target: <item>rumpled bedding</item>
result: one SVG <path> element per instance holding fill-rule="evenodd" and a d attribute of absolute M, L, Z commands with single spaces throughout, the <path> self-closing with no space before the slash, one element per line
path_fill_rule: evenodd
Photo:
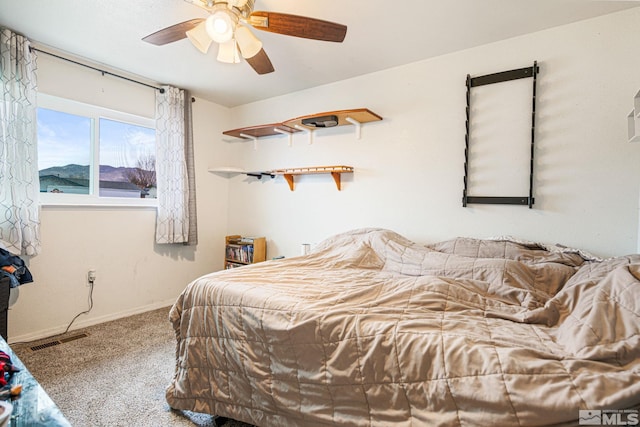
<path fill-rule="evenodd" d="M 459 238 L 423 247 L 387 229 L 364 229 L 340 234 L 323 241 L 309 255 L 267 262 L 205 275 L 186 286 L 169 313 L 177 340 L 175 376 L 166 390 L 166 400 L 172 408 L 219 415 L 261 426 L 511 426 L 578 425 L 579 411 L 640 408 L 640 254 L 595 261 L 576 251 L 556 251 L 512 241 Z"/>

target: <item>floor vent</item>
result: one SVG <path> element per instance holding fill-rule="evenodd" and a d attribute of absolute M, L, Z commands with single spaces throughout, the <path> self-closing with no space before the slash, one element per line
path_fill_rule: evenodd
<path fill-rule="evenodd" d="M 30 347 L 31 351 L 36 351 L 40 350 L 54 346 L 61 344 L 61 342 L 57 340 L 53 341 L 52 341 L 41 344 L 34 346 Z"/>
<path fill-rule="evenodd" d="M 88 337 L 88 333 L 82 333 L 75 335 L 71 336 L 59 339 L 60 340 L 54 340 L 40 344 L 30 347 L 31 351 L 36 351 L 59 345 L 65 343 Z"/>
<path fill-rule="evenodd" d="M 65 343 L 73 341 L 79 339 L 88 337 L 88 334 L 86 333 L 81 333 L 76 335 L 63 338 L 62 337 L 59 341 L 62 343 Z"/>

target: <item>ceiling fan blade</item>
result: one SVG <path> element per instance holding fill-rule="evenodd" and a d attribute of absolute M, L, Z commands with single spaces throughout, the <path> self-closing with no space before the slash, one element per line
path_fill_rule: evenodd
<path fill-rule="evenodd" d="M 205 22 L 201 22 L 200 24 L 185 33 L 187 37 L 195 47 L 203 53 L 206 54 L 209 48 L 213 41 L 208 34 L 205 26 Z"/>
<path fill-rule="evenodd" d="M 338 42 L 342 42 L 346 36 L 347 26 L 340 24 L 308 17 L 274 12 L 256 11 L 250 15 L 248 21 L 254 28 L 265 31 L 292 36 L 324 41 Z"/>
<path fill-rule="evenodd" d="M 274 71 L 274 68 L 269 58 L 264 49 L 260 49 L 258 53 L 252 57 L 248 58 L 245 58 L 246 60 L 257 73 L 261 75 L 270 73 Z"/>
<path fill-rule="evenodd" d="M 237 25 L 235 33 L 235 39 L 241 54 L 254 69 L 259 74 L 266 74 L 274 71 L 273 66 L 268 56 L 262 47 L 262 43 L 245 25 Z"/>
<path fill-rule="evenodd" d="M 187 37 L 186 32 L 191 30 L 206 19 L 202 18 L 196 18 L 164 28 L 145 37 L 141 40 L 156 45 L 163 45 L 177 41 Z"/>

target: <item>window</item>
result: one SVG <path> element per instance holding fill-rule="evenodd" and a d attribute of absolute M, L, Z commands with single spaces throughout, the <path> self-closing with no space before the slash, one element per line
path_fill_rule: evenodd
<path fill-rule="evenodd" d="M 156 191 L 155 160 L 155 137 L 154 120 L 60 98 L 38 94 L 38 158 L 41 198 L 42 204 L 132 204 L 155 205 Z"/>

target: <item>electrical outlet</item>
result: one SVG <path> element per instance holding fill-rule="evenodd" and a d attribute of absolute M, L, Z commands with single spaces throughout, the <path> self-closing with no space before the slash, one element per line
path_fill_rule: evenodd
<path fill-rule="evenodd" d="M 94 269 L 89 269 L 87 275 L 87 279 L 88 285 L 93 285 L 96 279 L 96 270 Z"/>

